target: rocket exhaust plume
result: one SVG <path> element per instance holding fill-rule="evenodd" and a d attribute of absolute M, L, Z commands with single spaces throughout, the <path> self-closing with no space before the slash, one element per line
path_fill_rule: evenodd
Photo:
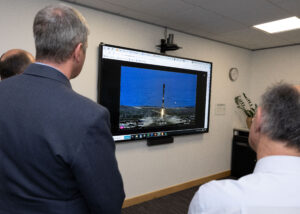
<path fill-rule="evenodd" d="M 161 118 L 163 118 L 165 114 L 164 100 L 165 92 L 165 84 L 163 84 L 163 92 L 162 101 L 161 114 Z"/>

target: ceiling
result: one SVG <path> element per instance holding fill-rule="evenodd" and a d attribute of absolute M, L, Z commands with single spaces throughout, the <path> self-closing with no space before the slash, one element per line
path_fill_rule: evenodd
<path fill-rule="evenodd" d="M 254 25 L 289 17 L 294 16 L 300 17 L 300 0 L 63 0 L 83 6 L 142 21 L 204 38 L 224 43 L 251 50 L 258 50 L 283 46 L 300 45 L 300 29 L 274 34 L 269 34 L 253 28 Z"/>

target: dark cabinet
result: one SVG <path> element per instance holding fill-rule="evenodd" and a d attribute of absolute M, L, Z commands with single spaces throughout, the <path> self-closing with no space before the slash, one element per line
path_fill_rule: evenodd
<path fill-rule="evenodd" d="M 238 178 L 251 173 L 253 172 L 256 162 L 256 154 L 250 147 L 248 142 L 249 132 L 245 130 L 234 129 L 233 133 L 232 148 L 231 170 L 231 176 Z"/>

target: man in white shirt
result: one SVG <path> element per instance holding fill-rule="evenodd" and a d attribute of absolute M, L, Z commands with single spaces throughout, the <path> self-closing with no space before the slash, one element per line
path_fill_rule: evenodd
<path fill-rule="evenodd" d="M 213 181 L 201 186 L 193 198 L 189 208 L 189 214 L 234 213 L 270 213 L 274 214 L 281 213 L 287 214 L 300 213 L 300 110 L 300 86 L 296 87 L 286 84 L 279 84 L 269 89 L 263 96 L 261 106 L 258 108 L 250 129 L 249 144 L 256 151 L 258 161 L 253 173 L 236 180 L 229 179 L 217 181 Z"/>

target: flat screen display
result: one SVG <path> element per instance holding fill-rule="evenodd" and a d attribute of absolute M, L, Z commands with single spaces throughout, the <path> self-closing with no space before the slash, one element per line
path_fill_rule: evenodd
<path fill-rule="evenodd" d="M 209 114 L 210 94 L 212 70 L 212 63 L 203 61 L 170 56 L 144 51 L 104 44 L 100 44 L 99 49 L 98 99 L 98 102 L 109 110 L 111 122 L 111 129 L 115 142 L 121 141 L 136 140 L 186 134 L 209 132 Z"/>

